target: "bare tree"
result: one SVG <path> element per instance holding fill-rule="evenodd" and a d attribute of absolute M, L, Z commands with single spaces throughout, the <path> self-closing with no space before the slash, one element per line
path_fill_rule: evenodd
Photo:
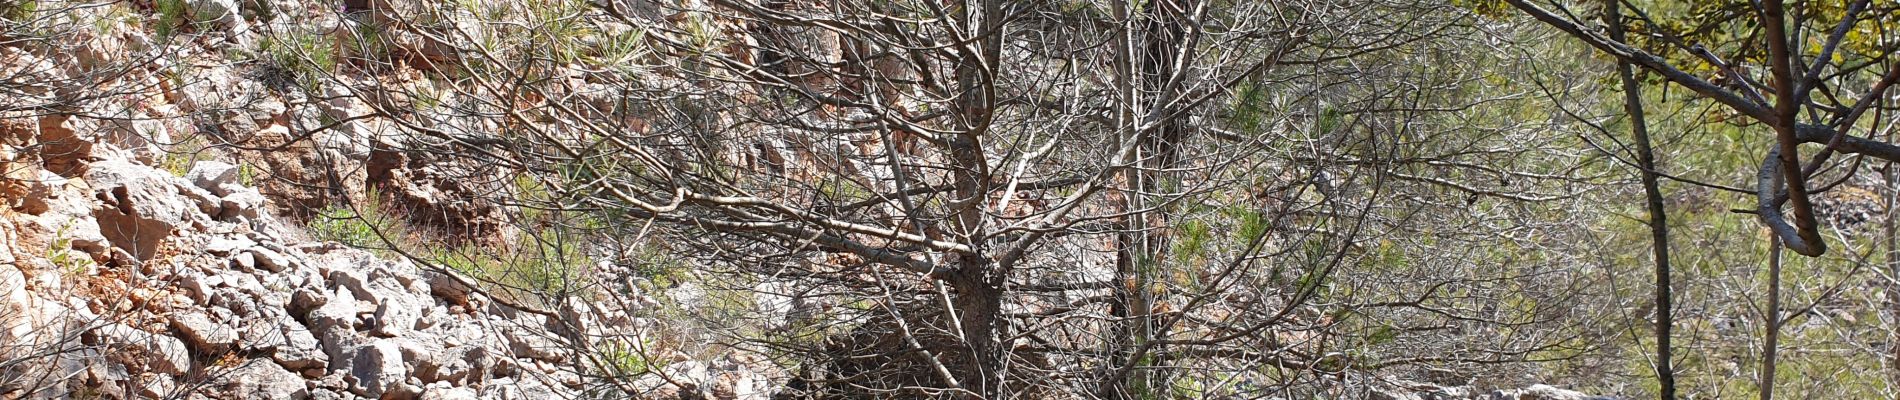
<path fill-rule="evenodd" d="M 1530 100 L 1483 80 L 1507 68 L 1480 64 L 1435 71 L 1420 65 L 1458 65 L 1490 33 L 1462 9 L 1432 2 L 1103 3 L 719 1 L 685 7 L 639 2 L 450 6 L 415 13 L 370 9 L 362 23 L 403 31 L 381 36 L 393 53 L 453 50 L 416 59 L 365 53 L 349 67 L 395 72 L 374 80 L 324 76 L 320 84 L 365 100 L 404 135 L 375 145 L 409 163 L 430 163 L 512 212 L 525 238 L 580 237 L 576 252 L 605 262 L 605 274 L 575 273 L 516 298 L 551 315 L 566 316 L 576 299 L 614 300 L 666 285 L 695 322 L 728 352 L 754 353 L 795 371 L 785 397 L 1225 397 L 1362 395 L 1391 374 L 1423 374 L 1436 366 L 1496 368 L 1586 352 L 1584 271 L 1472 248 L 1516 230 L 1542 230 L 1531 206 L 1574 200 L 1593 177 L 1578 170 L 1579 156 L 1549 146 L 1500 146 L 1540 142 L 1534 123 L 1493 123 L 1476 105 Z M 569 341 L 583 354 L 611 347 L 576 319 Z M 638 391 L 621 370 L 589 372 L 620 392 Z M 1536 238 L 1512 244 L 1578 252 L 1572 240 Z M 443 23 L 451 15 L 503 16 L 487 24 Z M 446 271 L 458 263 L 404 250 Z"/>

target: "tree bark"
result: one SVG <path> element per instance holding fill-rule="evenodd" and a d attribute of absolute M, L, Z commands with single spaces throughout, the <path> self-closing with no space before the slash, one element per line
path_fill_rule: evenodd
<path fill-rule="evenodd" d="M 1779 236 L 1770 235 L 1769 282 L 1767 304 L 1764 314 L 1764 330 L 1762 366 L 1759 378 L 1760 400 L 1769 400 L 1773 399 L 1773 391 L 1776 378 L 1778 337 L 1781 323 L 1779 298 L 1782 244 Z"/>
<path fill-rule="evenodd" d="M 994 76 L 997 71 L 1004 32 L 1001 0 L 985 0 L 964 6 L 961 12 L 963 31 L 972 36 L 968 44 L 960 47 L 955 71 L 958 89 L 955 132 L 947 137 L 945 145 L 953 166 L 952 175 L 955 199 L 950 203 L 954 233 L 975 251 L 971 254 L 957 254 L 950 260 L 955 266 L 948 280 L 957 291 L 952 314 L 970 358 L 958 377 L 965 389 L 978 398 L 994 400 L 1010 398 L 1004 379 L 1007 375 L 1008 346 L 1000 339 L 1004 337 L 1001 308 L 1008 272 L 988 258 L 983 246 L 988 240 L 983 212 L 992 180 L 982 143 L 990 124 L 995 102 Z"/>
<path fill-rule="evenodd" d="M 1676 384 L 1672 364 L 1673 360 L 1671 339 L 1673 322 L 1672 307 L 1673 302 L 1667 215 L 1659 185 L 1659 175 L 1654 157 L 1641 98 L 1641 84 L 1635 79 L 1631 63 L 1618 61 L 1617 71 L 1624 94 L 1624 108 L 1629 120 L 1644 192 L 1649 216 L 1647 223 L 1650 229 L 1654 262 L 1654 290 L 1656 353 L 1657 357 L 1655 368 L 1659 383 L 1659 399 L 1676 399 Z M 1610 38 L 1620 43 L 1627 40 L 1618 2 L 1611 0 L 1605 9 Z"/>
<path fill-rule="evenodd" d="M 1774 112 L 1776 117 L 1771 124 L 1776 129 L 1782 167 L 1787 193 L 1797 232 L 1801 240 L 1817 248 L 1823 248 L 1816 218 L 1813 213 L 1806 182 L 1806 177 L 1800 166 L 1797 133 L 1797 114 L 1800 104 L 1796 103 L 1798 96 L 1795 86 L 1799 77 L 1792 71 L 1792 55 L 1788 38 L 1782 0 L 1767 0 L 1762 2 L 1764 30 L 1769 49 L 1769 61 L 1776 97 Z"/>
<path fill-rule="evenodd" d="M 1895 171 L 1893 162 L 1887 162 L 1882 170 L 1885 185 L 1882 190 L 1885 215 L 1882 224 L 1886 250 L 1886 262 L 1890 276 L 1900 277 L 1900 240 L 1896 240 L 1896 217 L 1900 217 L 1896 212 L 1896 206 L 1900 206 L 1900 189 L 1895 186 L 1900 180 L 1900 175 Z M 1887 361 L 1892 369 L 1889 373 L 1892 379 L 1900 380 L 1900 342 L 1890 342 L 1887 357 Z M 1886 292 L 1889 312 L 1900 317 L 1900 281 L 1890 280 L 1891 284 Z M 1889 337 L 1900 337 L 1900 327 L 1889 326 Z"/>
<path fill-rule="evenodd" d="M 1001 321 L 1001 307 L 1006 276 L 1003 272 L 994 268 L 978 268 L 958 273 L 948 280 L 957 290 L 955 305 L 959 312 L 960 323 L 959 330 L 969 354 L 968 364 L 958 372 L 958 379 L 965 389 L 978 398 L 992 400 L 1010 398 L 1010 393 L 1005 386 L 1009 353 L 1007 344 L 1001 339 L 1007 336 Z"/>
<path fill-rule="evenodd" d="M 1157 0 L 1147 3 L 1147 9 L 1138 14 L 1147 19 L 1137 31 L 1131 20 L 1122 46 L 1139 65 L 1123 64 L 1118 72 L 1125 74 L 1124 122 L 1128 130 L 1126 136 L 1137 140 L 1139 167 L 1125 171 L 1126 184 L 1138 190 L 1122 198 L 1124 211 L 1148 210 L 1124 219 L 1121 232 L 1116 235 L 1116 291 L 1110 314 L 1119 321 L 1110 365 L 1116 368 L 1136 368 L 1128 373 L 1109 373 L 1103 385 L 1103 397 L 1113 399 L 1131 399 L 1151 396 L 1157 380 L 1150 362 L 1136 359 L 1135 351 L 1158 336 L 1153 315 L 1157 302 L 1153 290 L 1154 280 L 1168 260 L 1171 248 L 1170 218 L 1165 210 L 1147 200 L 1153 194 L 1175 189 L 1169 170 L 1177 166 L 1179 145 L 1187 130 L 1173 115 L 1175 109 L 1171 105 L 1180 95 L 1173 80 L 1177 72 L 1176 58 L 1185 39 L 1180 17 L 1190 9 L 1188 0 Z M 1119 17 L 1126 21 L 1137 16 L 1121 5 Z M 1151 123 L 1155 125 L 1149 133 L 1137 131 Z"/>

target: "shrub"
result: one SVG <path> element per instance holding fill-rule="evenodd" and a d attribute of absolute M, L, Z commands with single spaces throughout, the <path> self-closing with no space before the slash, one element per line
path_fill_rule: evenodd
<path fill-rule="evenodd" d="M 396 256 L 392 246 L 403 244 L 411 230 L 388 210 L 373 190 L 366 196 L 367 200 L 353 206 L 346 204 L 335 204 L 318 211 L 308 224 L 308 230 L 312 237 L 321 240 L 338 242 L 349 246 L 370 249 L 379 255 L 387 257 Z"/>
<path fill-rule="evenodd" d="M 282 35 L 267 35 L 260 40 L 258 48 L 267 66 L 285 74 L 289 81 L 308 91 L 316 92 L 329 73 L 335 70 L 337 62 L 333 47 L 324 37 L 316 34 L 296 32 Z"/>

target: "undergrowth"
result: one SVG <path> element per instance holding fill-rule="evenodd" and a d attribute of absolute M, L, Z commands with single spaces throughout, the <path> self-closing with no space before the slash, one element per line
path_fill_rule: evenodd
<path fill-rule="evenodd" d="M 405 210 L 392 206 L 372 190 L 365 200 L 352 206 L 339 204 L 319 210 L 306 227 L 313 238 L 368 250 L 384 258 L 411 258 L 416 261 L 453 270 L 484 284 L 486 290 L 519 301 L 525 301 L 540 297 L 558 297 L 577 294 L 583 271 L 593 264 L 579 238 L 556 230 L 523 232 L 514 242 L 501 245 L 468 240 L 455 240 L 407 221 Z"/>

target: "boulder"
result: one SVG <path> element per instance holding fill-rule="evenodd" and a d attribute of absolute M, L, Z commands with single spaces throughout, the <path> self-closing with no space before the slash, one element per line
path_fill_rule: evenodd
<path fill-rule="evenodd" d="M 546 332 L 531 332 L 526 329 L 506 329 L 503 333 L 509 343 L 509 349 L 515 356 L 555 362 L 560 362 L 566 359 L 565 349 L 554 340 L 548 337 Z"/>
<path fill-rule="evenodd" d="M 176 228 L 187 225 L 190 220 L 189 212 L 197 207 L 188 205 L 173 183 L 176 178 L 156 169 L 119 160 L 109 160 L 91 164 L 85 176 L 101 205 L 93 211 L 100 232 L 113 246 L 124 250 L 139 260 L 148 260 L 155 256 L 161 243 L 171 236 Z"/>
<path fill-rule="evenodd" d="M 266 198 L 258 190 L 249 188 L 243 188 L 234 190 L 220 200 L 220 213 L 216 216 L 221 220 L 227 221 L 244 220 L 255 220 L 259 218 L 259 211 L 265 206 Z"/>
<path fill-rule="evenodd" d="M 243 31 L 246 27 L 243 18 L 239 13 L 240 9 L 235 0 L 186 0 L 186 11 L 192 22 L 201 26 L 217 30 Z"/>
<path fill-rule="evenodd" d="M 203 313 L 196 311 L 184 311 L 173 314 L 169 320 L 169 325 L 189 344 L 201 354 L 220 354 L 231 349 L 238 339 L 236 330 L 222 323 L 215 321 Z"/>
<path fill-rule="evenodd" d="M 119 108 L 108 112 L 108 117 L 102 125 L 99 139 L 100 143 L 125 151 L 129 157 L 149 165 L 156 165 L 161 156 L 166 154 L 163 145 L 176 142 L 164 122 L 141 111 L 128 108 Z"/>
<path fill-rule="evenodd" d="M 183 342 L 173 337 L 146 332 L 126 325 L 113 323 L 103 326 L 93 331 L 94 339 L 97 343 L 110 349 L 123 350 L 110 352 L 119 361 L 127 365 L 143 365 L 148 370 L 164 374 L 179 375 L 191 370 L 190 352 Z"/>
<path fill-rule="evenodd" d="M 417 299 L 406 297 L 390 297 L 378 305 L 372 321 L 372 334 L 385 337 L 394 337 L 403 335 L 415 329 L 423 316 L 423 306 L 419 305 Z"/>
<path fill-rule="evenodd" d="M 469 295 L 475 291 L 474 287 L 468 284 L 463 280 L 444 272 L 436 271 L 424 271 L 423 274 L 430 289 L 431 294 L 445 300 L 450 304 L 469 308 Z"/>
<path fill-rule="evenodd" d="M 184 177 L 196 186 L 219 196 L 226 196 L 237 185 L 239 168 L 235 165 L 217 161 L 199 161 L 194 164 Z"/>
<path fill-rule="evenodd" d="M 291 294 L 287 311 L 293 315 L 301 316 L 306 315 L 314 311 L 328 303 L 329 298 L 321 292 L 307 288 L 302 288 L 297 290 Z"/>
<path fill-rule="evenodd" d="M 352 352 L 365 339 L 355 330 L 360 321 L 355 298 L 346 290 L 338 290 L 323 304 L 308 313 L 305 319 L 308 329 L 316 338 L 331 360 L 332 368 L 337 368 L 355 356 Z"/>
<path fill-rule="evenodd" d="M 771 392 L 762 381 L 758 379 L 752 374 L 745 371 L 734 371 L 720 374 L 714 378 L 711 389 L 712 399 L 723 400 L 768 400 Z"/>
<path fill-rule="evenodd" d="M 282 316 L 275 323 L 254 325 L 262 332 L 253 331 L 253 337 L 263 337 L 258 342 L 259 348 L 272 350 L 271 358 L 285 368 L 297 371 L 325 368 L 330 360 L 314 335 L 300 323 L 286 316 Z"/>
<path fill-rule="evenodd" d="M 36 344 L 47 344 L 63 339 L 67 324 L 72 322 L 67 307 L 36 295 L 26 287 L 28 278 L 14 265 L 0 262 L 0 342 L 11 345 L 0 345 L 0 360 L 15 360 L 37 349 Z M 0 231 L 0 236 L 4 236 L 5 231 Z"/>
<path fill-rule="evenodd" d="M 1526 388 L 1517 390 L 1509 395 L 1518 400 L 1596 400 L 1601 398 L 1589 395 L 1581 392 L 1563 389 L 1548 385 L 1538 384 Z"/>
<path fill-rule="evenodd" d="M 38 135 L 36 139 L 39 145 L 38 155 L 45 169 L 64 177 L 75 177 L 84 175 L 87 171 L 87 166 L 92 157 L 93 141 L 79 134 L 86 130 L 83 122 L 68 115 L 51 115 L 40 118 Z"/>
<path fill-rule="evenodd" d="M 58 189 L 66 185 L 67 179 L 49 171 L 33 167 L 21 167 L 14 171 L 0 171 L 0 175 L 15 173 L 33 175 L 29 177 L 17 178 L 0 176 L 0 186 L 9 183 L 16 184 L 22 189 L 17 193 L 8 193 L 0 192 L 0 195 L 16 198 L 17 204 L 13 207 L 26 214 L 37 215 L 44 213 L 50 209 L 49 199 L 57 196 Z M 15 168 L 1 162 L 0 168 Z"/>
<path fill-rule="evenodd" d="M 241 237 L 222 237 L 212 239 L 205 245 L 204 250 L 214 255 L 228 255 L 238 251 L 254 247 L 256 243 L 247 238 Z"/>
<path fill-rule="evenodd" d="M 427 388 L 420 397 L 421 400 L 478 400 L 478 394 L 475 390 L 465 387 L 436 386 Z"/>
<path fill-rule="evenodd" d="M 400 340 L 382 339 L 358 348 L 352 357 L 345 379 L 353 393 L 372 398 L 389 399 L 386 394 L 403 386 L 410 372 L 402 357 Z"/>
<path fill-rule="evenodd" d="M 212 385 L 213 391 L 223 398 L 240 399 L 296 400 L 311 398 L 301 375 L 285 369 L 274 363 L 264 360 L 251 360 L 235 369 L 222 374 L 216 375 L 219 382 Z"/>
<path fill-rule="evenodd" d="M 273 250 L 259 247 L 250 249 L 248 253 L 255 262 L 255 267 L 262 270 L 272 272 L 281 272 L 285 268 L 289 267 L 291 263 L 290 259 L 282 254 Z"/>

